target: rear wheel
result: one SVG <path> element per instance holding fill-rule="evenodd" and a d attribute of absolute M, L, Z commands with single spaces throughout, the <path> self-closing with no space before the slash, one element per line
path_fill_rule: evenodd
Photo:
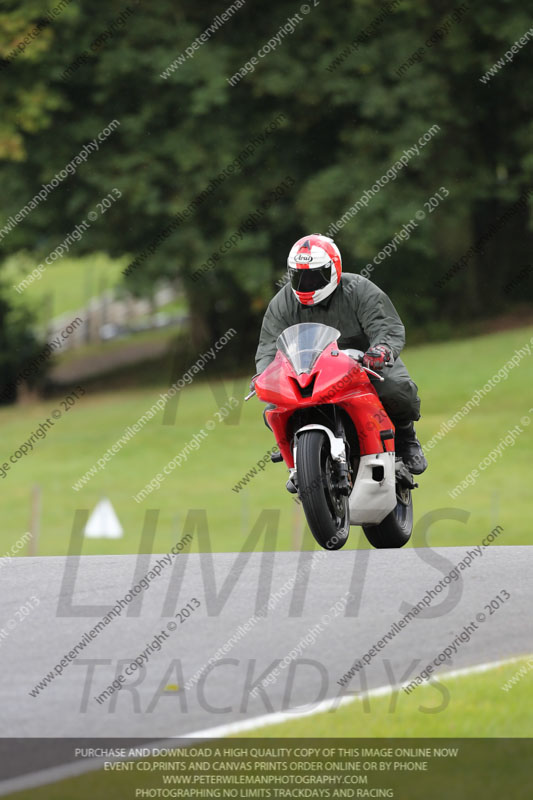
<path fill-rule="evenodd" d="M 309 527 L 312 534 L 320 546 L 328 550 L 336 550 L 342 548 L 348 538 L 349 530 L 349 515 L 348 496 L 341 494 L 337 487 L 337 480 L 327 435 L 320 431 L 312 430 L 302 432 L 298 439 L 296 466 L 297 472 L 298 491 Z"/>
<path fill-rule="evenodd" d="M 399 548 L 405 545 L 411 537 L 413 522 L 413 510 L 411 490 L 397 485 L 396 489 L 397 495 L 397 504 L 394 510 L 388 514 L 382 522 L 376 525 L 363 525 L 363 530 L 370 544 L 379 549 L 390 548 Z"/>

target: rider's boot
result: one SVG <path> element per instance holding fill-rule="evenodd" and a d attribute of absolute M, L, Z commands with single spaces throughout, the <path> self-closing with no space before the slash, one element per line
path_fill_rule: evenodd
<path fill-rule="evenodd" d="M 416 435 L 413 422 L 401 424 L 396 424 L 395 444 L 396 448 L 396 454 L 403 459 L 406 466 L 412 474 L 417 475 L 421 474 L 427 469 L 428 463 L 423 452 L 422 447 Z"/>

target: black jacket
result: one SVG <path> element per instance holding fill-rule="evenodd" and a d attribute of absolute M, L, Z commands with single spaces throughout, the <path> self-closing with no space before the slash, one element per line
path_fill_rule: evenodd
<path fill-rule="evenodd" d="M 384 344 L 390 347 L 396 360 L 405 343 L 405 331 L 399 315 L 387 295 L 367 278 L 351 273 L 343 273 L 338 287 L 325 301 L 313 306 L 303 306 L 295 297 L 290 284 L 286 284 L 271 300 L 265 313 L 255 359 L 257 372 L 262 372 L 273 360 L 276 354 L 276 339 L 287 327 L 304 322 L 317 322 L 337 328 L 342 333 L 338 344 L 342 348 L 351 347 L 365 351 L 373 345 Z"/>

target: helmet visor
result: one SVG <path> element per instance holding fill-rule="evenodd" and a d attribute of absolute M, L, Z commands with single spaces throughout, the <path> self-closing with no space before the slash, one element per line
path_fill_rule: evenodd
<path fill-rule="evenodd" d="M 308 293 L 314 292 L 330 284 L 331 278 L 331 261 L 328 264 L 320 268 L 297 269 L 293 268 L 288 268 L 289 277 L 293 291 Z"/>

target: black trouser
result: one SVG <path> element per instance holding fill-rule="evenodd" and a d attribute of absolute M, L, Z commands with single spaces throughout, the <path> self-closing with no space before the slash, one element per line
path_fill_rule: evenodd
<path fill-rule="evenodd" d="M 380 373 L 384 379 L 383 383 L 370 376 L 373 385 L 387 413 L 395 425 L 402 425 L 420 419 L 420 399 L 418 395 L 418 387 L 412 380 L 402 360 L 399 357 L 391 368 L 385 367 Z"/>
<path fill-rule="evenodd" d="M 420 418 L 420 399 L 418 395 L 418 387 L 412 380 L 402 360 L 399 357 L 391 368 L 385 367 L 381 372 L 384 382 L 369 376 L 374 387 L 387 413 L 395 425 L 403 425 Z M 273 404 L 268 403 L 263 412 L 263 417 L 266 425 L 270 428 L 266 419 L 266 411 L 277 407 Z"/>

